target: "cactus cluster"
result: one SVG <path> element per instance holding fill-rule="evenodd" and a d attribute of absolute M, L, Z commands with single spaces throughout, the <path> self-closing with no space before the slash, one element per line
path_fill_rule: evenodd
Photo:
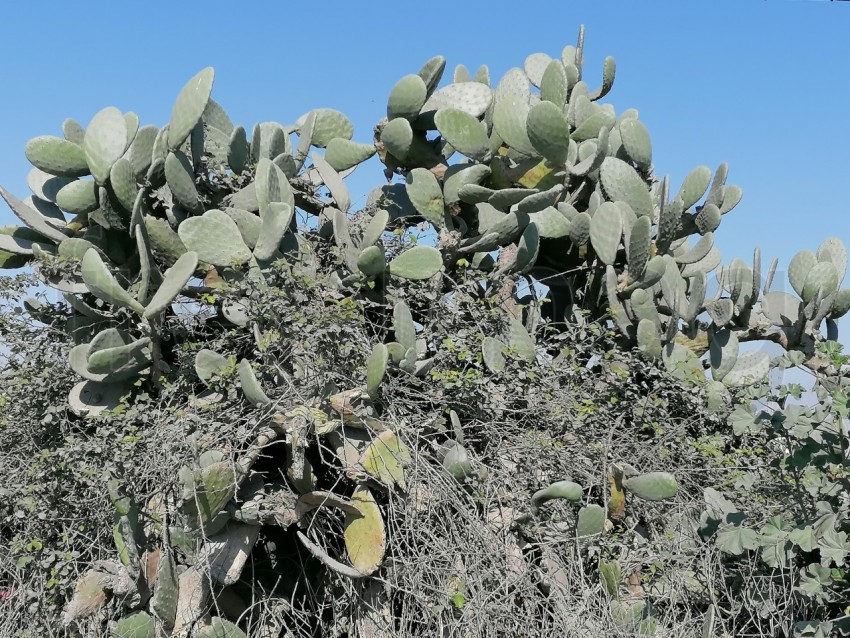
<path fill-rule="evenodd" d="M 73 311 L 66 327 L 77 345 L 69 352 L 69 365 L 82 379 L 69 395 L 70 406 L 81 418 L 103 414 L 141 386 L 155 387 L 173 364 L 163 353 L 163 331 L 177 301 L 248 284 L 261 293 L 273 284 L 275 268 L 315 275 L 322 251 L 336 255 L 332 280 L 340 294 L 365 297 L 382 309 L 386 334 L 364 352 L 363 383 L 314 404 L 280 407 L 269 397 L 249 358 L 238 362 L 235 375 L 248 404 L 264 411 L 263 431 L 239 458 L 208 449 L 195 466 L 179 469 L 182 493 L 171 502 L 143 506 L 153 523 L 143 526 L 137 506 L 114 489 L 116 562 L 94 568 L 82 578 L 66 615 L 69 623 L 99 610 L 110 592 L 129 611 L 115 626 L 116 636 L 154 636 L 158 625 L 177 635 L 187 623 L 200 623 L 202 636 L 242 636 L 242 631 L 223 617 L 206 616 L 210 598 L 237 579 L 263 525 L 303 526 L 318 507 L 341 510 L 347 559 L 336 558 L 301 530 L 297 539 L 328 568 L 348 578 L 364 578 L 382 567 L 387 534 L 375 494 L 406 490 L 405 470 L 412 453 L 375 410 L 384 380 L 393 373 L 427 379 L 439 346 L 418 337 L 412 309 L 392 292 L 400 285 L 422 285 L 450 294 L 455 273 L 473 270 L 484 295 L 515 294 L 517 280 L 546 284 L 548 303 L 535 315 L 531 297 L 518 298 L 504 317 L 504 334 L 481 336 L 481 361 L 488 374 L 505 375 L 510 360 L 533 362 L 552 353 L 538 352 L 533 335 L 542 318 L 555 328 L 583 313 L 613 325 L 624 343 L 685 376 L 704 377 L 703 355 L 707 353 L 709 402 L 724 403 L 731 388 L 765 377 L 770 367 L 765 353 L 740 354 L 739 342 L 754 335 L 804 350 L 825 321 L 828 339 L 837 339 L 836 319 L 850 310 L 850 290 L 839 288 L 847 268 L 847 249 L 836 237 L 794 257 L 788 271 L 798 297 L 770 290 L 776 262 L 763 282 L 758 250 L 752 265 L 737 259 L 723 267 L 713 234 L 741 198 L 741 189 L 727 183 L 727 166 L 695 168 L 677 190 L 654 174 L 650 134 L 633 109 L 618 113 L 602 100 L 614 85 L 615 61 L 605 59 L 598 87 L 585 81 L 583 32 L 556 58 L 536 52 L 492 86 L 486 66 L 473 76 L 458 66 L 450 83 L 440 86 L 447 62 L 438 56 L 394 85 L 372 143 L 353 142 L 353 125 L 343 113 L 326 107 L 312 110 L 288 125 L 265 121 L 248 130 L 234 124 L 212 95 L 214 71 L 204 68 L 179 93 L 168 125 L 142 127 L 136 114 L 105 107 L 85 127 L 70 119 L 62 124 L 63 137 L 40 136 L 26 144 L 31 195 L 22 201 L 2 188 L 0 193 L 24 226 L 0 228 L 0 268 L 16 268 L 31 262 L 42 282 L 62 292 Z M 678 491 L 674 476 L 663 472 L 640 473 L 623 465 L 612 470 L 609 509 L 587 502 L 574 517 L 576 538 L 596 536 L 621 515 L 627 493 L 649 502 L 670 499 Z M 355 226 L 345 177 L 375 155 L 397 181 L 374 190 Z M 350 488 L 348 496 L 318 490 L 306 448 L 317 440 L 330 449 Z M 251 333 L 260 352 L 266 327 L 242 311 L 245 299 L 210 302 L 226 326 Z M 286 444 L 285 486 L 249 474 L 261 450 L 275 440 Z M 212 386 L 232 383 L 234 362 L 206 348 L 194 359 L 197 378 Z M 432 455 L 448 474 L 462 482 L 473 473 L 461 433 Z M 581 485 L 565 480 L 538 491 L 529 499 L 532 514 L 548 499 L 585 500 Z M 434 241 L 388 248 L 390 236 L 416 226 L 430 230 Z M 716 272 L 717 294 L 708 298 L 708 275 Z"/>

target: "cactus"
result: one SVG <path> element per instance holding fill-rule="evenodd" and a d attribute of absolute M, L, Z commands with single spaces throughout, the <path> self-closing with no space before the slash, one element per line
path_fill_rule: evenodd
<path fill-rule="evenodd" d="M 216 209 L 206 211 L 202 216 L 189 218 L 179 225 L 178 234 L 181 241 L 189 250 L 197 253 L 199 259 L 210 264 L 223 267 L 243 264 L 252 258 L 252 253 L 242 240 L 236 223 L 225 213 Z"/>
<path fill-rule="evenodd" d="M 489 142 L 486 124 L 475 117 L 461 110 L 447 107 L 438 110 L 434 117 L 435 124 L 439 132 L 452 147 L 470 158 L 481 160 L 485 159 L 489 152 Z"/>
<path fill-rule="evenodd" d="M 128 308 L 141 315 L 144 311 L 144 307 L 126 291 L 123 289 L 102 260 L 97 250 L 88 249 L 82 260 L 81 269 L 82 279 L 91 293 L 103 301 L 114 305 Z"/>
<path fill-rule="evenodd" d="M 411 461 L 410 452 L 404 443 L 391 431 L 385 430 L 376 437 L 363 453 L 360 462 L 366 472 L 387 486 L 397 485 L 403 490 L 407 489 L 404 474 L 404 469 Z"/>
<path fill-rule="evenodd" d="M 408 249 L 390 262 L 388 268 L 391 275 L 410 280 L 421 280 L 428 279 L 435 275 L 443 265 L 441 251 L 429 246 L 416 246 Z"/>
<path fill-rule="evenodd" d="M 154 620 L 147 612 L 139 611 L 120 619 L 113 628 L 112 633 L 116 638 L 155 638 L 156 634 L 156 628 Z"/>
<path fill-rule="evenodd" d="M 367 391 L 370 397 L 374 399 L 377 395 L 378 390 L 386 372 L 389 356 L 387 348 L 384 344 L 376 344 L 367 360 Z"/>
<path fill-rule="evenodd" d="M 580 502 L 583 497 L 583 490 L 582 486 L 572 481 L 566 480 L 553 483 L 547 487 L 536 492 L 532 495 L 531 502 L 531 511 L 536 514 L 543 503 L 549 500 L 556 499 L 565 499 L 572 503 Z"/>
<path fill-rule="evenodd" d="M 715 381 L 722 381 L 732 370 L 737 362 L 739 349 L 738 340 L 734 332 L 728 329 L 724 329 L 716 333 L 710 344 L 709 351 L 709 356 L 712 372 L 712 376 Z"/>
<path fill-rule="evenodd" d="M 215 376 L 220 374 L 230 366 L 229 361 L 221 355 L 209 349 L 201 349 L 196 356 L 194 365 L 197 376 L 204 381 L 209 381 Z"/>
<path fill-rule="evenodd" d="M 358 487 L 352 495 L 351 501 L 359 511 L 359 515 L 346 513 L 344 536 L 346 548 L 351 564 L 363 575 L 369 575 L 375 572 L 380 566 L 384 557 L 386 542 L 386 535 L 383 518 L 372 493 L 366 487 Z"/>
<path fill-rule="evenodd" d="M 197 638 L 247 638 L 247 635 L 236 625 L 219 617 L 213 617 L 209 625 L 202 628 L 195 633 Z"/>
<path fill-rule="evenodd" d="M 631 160 L 642 170 L 647 171 L 651 167 L 652 155 L 652 150 L 650 136 L 645 126 L 638 119 L 624 119 L 619 124 L 619 131 L 621 140 L 626 153 Z"/>
<path fill-rule="evenodd" d="M 172 113 L 167 135 L 168 149 L 177 150 L 185 141 L 204 113 L 209 102 L 214 79 L 214 71 L 211 67 L 207 67 L 194 76 L 183 88 L 180 92 L 173 107 Z"/>
<path fill-rule="evenodd" d="M 605 530 L 605 525 L 606 517 L 604 508 L 595 504 L 590 504 L 580 509 L 577 517 L 576 530 L 577 537 L 581 539 L 600 534 Z"/>
<path fill-rule="evenodd" d="M 627 478 L 623 482 L 623 486 L 627 492 L 631 493 L 644 500 L 651 501 L 661 501 L 670 499 L 674 497 L 678 491 L 678 485 L 674 476 L 666 472 L 652 472 Z"/>

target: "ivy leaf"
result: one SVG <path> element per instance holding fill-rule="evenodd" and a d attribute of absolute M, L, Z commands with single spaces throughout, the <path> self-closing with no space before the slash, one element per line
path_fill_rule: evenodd
<path fill-rule="evenodd" d="M 752 550 L 758 548 L 759 544 L 759 535 L 755 530 L 737 526 L 732 526 L 724 523 L 719 526 L 716 543 L 718 548 L 723 552 L 734 555 L 740 555 L 746 550 Z"/>
<path fill-rule="evenodd" d="M 737 406 L 729 416 L 728 421 L 732 427 L 735 435 L 740 436 L 747 433 L 753 434 L 757 434 L 761 431 L 763 422 L 766 415 L 762 412 L 756 412 L 755 404 L 749 403 L 749 404 Z"/>
<path fill-rule="evenodd" d="M 761 554 L 762 558 L 767 565 L 774 568 L 779 567 L 784 569 L 787 565 L 788 561 L 788 554 L 787 545 L 791 529 L 791 525 L 783 520 L 780 516 L 773 516 L 765 525 L 762 529 L 759 539 L 759 543 L 762 548 Z"/>
<path fill-rule="evenodd" d="M 824 532 L 818 544 L 821 556 L 821 564 L 827 568 L 831 562 L 837 567 L 842 567 L 848 554 L 847 537 L 847 532 L 837 532 L 833 527 Z"/>
<path fill-rule="evenodd" d="M 825 593 L 824 587 L 832 583 L 831 570 L 818 564 L 809 564 L 801 574 L 800 584 L 796 589 L 809 597 L 816 598 L 822 601 L 826 601 L 831 597 Z"/>
<path fill-rule="evenodd" d="M 814 530 L 812 526 L 806 526 L 802 528 L 798 528 L 792 531 L 789 536 L 789 540 L 798 546 L 804 551 L 809 552 L 814 550 L 817 546 L 817 538 Z"/>

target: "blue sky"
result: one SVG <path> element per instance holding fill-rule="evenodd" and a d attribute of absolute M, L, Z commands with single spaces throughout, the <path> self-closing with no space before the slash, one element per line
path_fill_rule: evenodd
<path fill-rule="evenodd" d="M 4 98 L 0 102 L 0 183 L 22 197 L 29 193 L 24 180 L 29 167 L 22 150 L 27 140 L 41 134 L 60 134 L 61 121 L 70 115 L 85 125 L 95 112 L 108 105 L 138 112 L 143 124 L 166 124 L 173 101 L 182 85 L 205 65 L 217 68 L 213 96 L 246 128 L 261 120 L 291 122 L 310 108 L 326 106 L 341 109 L 354 120 L 356 140 L 369 142 L 373 124 L 385 114 L 386 97 L 396 81 L 438 53 L 473 70 L 486 62 L 494 79 L 538 50 L 557 56 L 565 44 L 573 44 L 579 24 L 586 24 L 586 80 L 595 86 L 606 54 L 617 59 L 617 80 L 607 100 L 620 111 L 636 107 L 652 135 L 656 171 L 670 174 L 675 189 L 692 167 L 730 162 L 730 181 L 744 188 L 743 202 L 724 219 L 716 237 L 726 262 L 736 255 L 749 260 L 756 245 L 762 246 L 764 263 L 779 256 L 781 267 L 801 248 L 816 249 L 822 239 L 835 234 L 850 244 L 850 37 L 850 3 L 797 0 L 730 0 L 659 2 L 466 2 L 392 3 L 342 2 L 304 3 L 171 2 L 165 3 L 9 3 L 4 9 L 0 46 Z M 370 186 L 382 183 L 378 165 L 362 166 L 352 184 L 355 204 L 363 204 Z M 3 206 L 0 225 L 16 221 Z"/>

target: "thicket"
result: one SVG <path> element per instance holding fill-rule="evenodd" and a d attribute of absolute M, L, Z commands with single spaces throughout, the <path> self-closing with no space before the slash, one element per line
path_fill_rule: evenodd
<path fill-rule="evenodd" d="M 66 119 L 62 137 L 42 136 L 28 142 L 30 198 L 0 193 L 25 226 L 0 228 L 0 267 L 33 271 L 0 279 L 0 432 L 0 631 L 9 636 L 535 636 L 568 635 L 821 636 L 850 634 L 848 443 L 850 364 L 837 341 L 837 319 L 850 310 L 846 247 L 837 237 L 797 254 L 786 269 L 795 295 L 772 290 L 776 261 L 762 274 L 760 254 L 723 265 L 713 235 L 742 196 L 723 166 L 693 169 L 677 190 L 653 169 L 650 136 L 634 109 L 618 114 L 602 101 L 614 84 L 615 61 L 606 58 L 599 87 L 586 83 L 582 32 L 558 59 L 534 53 L 492 87 L 486 66 L 472 75 L 461 65 L 441 88 L 446 61 L 439 56 L 397 82 L 369 142 L 355 142 L 349 118 L 335 109 L 317 108 L 288 125 L 265 121 L 246 134 L 211 97 L 214 71 L 205 68 L 179 92 L 169 124 L 160 129 L 109 106 L 85 127 Z M 389 182 L 374 189 L 364 209 L 353 212 L 345 177 L 376 155 Z M 809 375 L 810 388 L 783 380 L 791 368 Z M 745 346 L 746 342 L 769 342 L 778 354 Z"/>

